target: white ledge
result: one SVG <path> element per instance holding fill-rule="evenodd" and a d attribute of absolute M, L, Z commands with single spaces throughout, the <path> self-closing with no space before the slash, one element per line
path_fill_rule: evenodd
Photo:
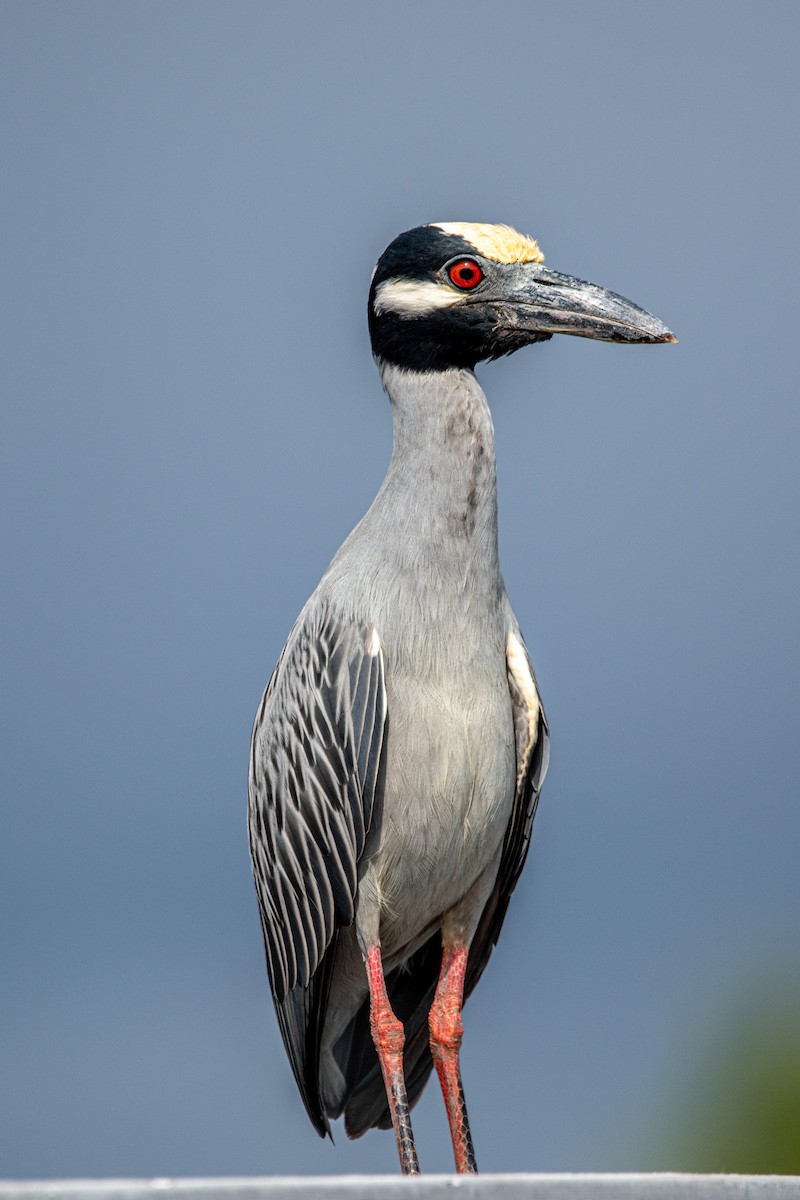
<path fill-rule="evenodd" d="M 21 1181 L 0 1182 L 0 1200 L 153 1200 L 158 1197 L 181 1200 L 381 1200 L 408 1200 L 410 1188 L 416 1200 L 442 1200 L 457 1193 L 466 1200 L 641 1200 L 772 1200 L 800 1200 L 800 1176 L 665 1173 L 664 1174 L 503 1174 L 462 1177 L 433 1175 L 412 1179 L 390 1176 L 199 1178 Z"/>

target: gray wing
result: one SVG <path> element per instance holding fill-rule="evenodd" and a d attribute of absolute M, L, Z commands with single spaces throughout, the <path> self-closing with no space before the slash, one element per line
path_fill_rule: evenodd
<path fill-rule="evenodd" d="M 375 801 L 386 713 L 383 661 L 376 629 L 365 624 L 345 622 L 320 602 L 308 608 L 295 627 L 261 701 L 253 729 L 249 785 L 249 839 L 270 981 L 286 1049 L 311 1119 L 322 1133 L 328 1126 L 317 1091 L 317 1039 L 326 1006 L 332 950 L 338 928 L 353 921 L 358 866 Z"/>
<path fill-rule="evenodd" d="M 471 945 L 465 982 L 465 997 L 471 993 L 480 978 L 499 936 L 510 899 L 527 857 L 538 799 L 549 761 L 549 731 L 530 657 L 515 620 L 507 638 L 507 672 L 514 719 L 517 771 L 514 805 L 504 843 L 497 879 Z"/>

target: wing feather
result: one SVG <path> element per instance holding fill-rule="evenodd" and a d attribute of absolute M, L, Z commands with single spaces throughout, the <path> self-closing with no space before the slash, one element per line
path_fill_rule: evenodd
<path fill-rule="evenodd" d="M 270 982 L 286 1049 L 311 1119 L 322 1134 L 328 1123 L 318 1095 L 318 1034 L 324 1019 L 337 929 L 353 921 L 358 866 L 375 805 L 386 715 L 386 697 L 380 641 L 373 626 L 343 620 L 319 601 L 309 604 L 291 634 L 259 706 L 252 736 L 249 787 L 249 838 Z"/>
<path fill-rule="evenodd" d="M 309 608 L 298 624 L 266 690 L 253 731 L 250 786 L 250 839 L 257 893 L 269 941 L 276 949 L 281 968 L 270 973 L 273 992 L 278 1003 L 296 986 L 307 986 L 332 938 L 336 926 L 352 921 L 358 862 L 372 815 L 386 709 L 382 658 L 373 627 L 342 622 L 325 605 Z"/>
<path fill-rule="evenodd" d="M 465 984 L 465 998 L 470 995 L 480 978 L 498 939 L 510 899 L 527 857 L 539 795 L 549 762 L 549 731 L 532 663 L 520 631 L 512 614 L 507 643 L 507 672 L 514 720 L 517 772 L 514 806 L 505 839 L 495 887 L 486 905 L 470 948 Z"/>

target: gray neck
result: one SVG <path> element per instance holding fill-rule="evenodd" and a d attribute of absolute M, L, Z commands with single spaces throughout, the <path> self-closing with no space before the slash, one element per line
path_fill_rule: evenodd
<path fill-rule="evenodd" d="M 492 421 L 484 393 L 471 370 L 453 369 L 441 372 L 417 373 L 379 362 L 383 383 L 392 404 L 394 427 L 394 448 L 389 468 L 371 515 L 388 529 L 392 543 L 406 548 L 409 557 L 421 566 L 432 565 L 443 574 L 453 573 L 462 579 L 476 571 L 493 573 L 499 578 L 497 541 L 496 464 Z"/>

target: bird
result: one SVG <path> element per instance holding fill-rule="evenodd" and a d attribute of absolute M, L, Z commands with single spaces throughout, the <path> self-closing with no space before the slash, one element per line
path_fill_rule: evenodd
<path fill-rule="evenodd" d="M 393 449 L 386 476 L 371 507 L 340 547 L 292 629 L 254 717 L 249 769 L 249 842 L 269 978 L 280 1031 L 308 1117 L 322 1137 L 343 1114 L 347 1136 L 357 1138 L 371 1128 L 394 1129 L 402 1174 L 420 1174 L 410 1114 L 435 1066 L 444 1098 L 458 1174 L 478 1171 L 459 1065 L 463 1006 L 487 965 L 527 855 L 536 807 L 549 760 L 549 729 L 530 655 L 505 590 L 498 559 L 496 468 L 492 418 L 474 367 L 559 333 L 615 343 L 669 343 L 678 340 L 660 320 L 618 294 L 546 267 L 538 242 L 506 225 L 446 221 L 419 226 L 396 236 L 378 260 L 368 293 L 370 343 L 393 414 Z"/>

